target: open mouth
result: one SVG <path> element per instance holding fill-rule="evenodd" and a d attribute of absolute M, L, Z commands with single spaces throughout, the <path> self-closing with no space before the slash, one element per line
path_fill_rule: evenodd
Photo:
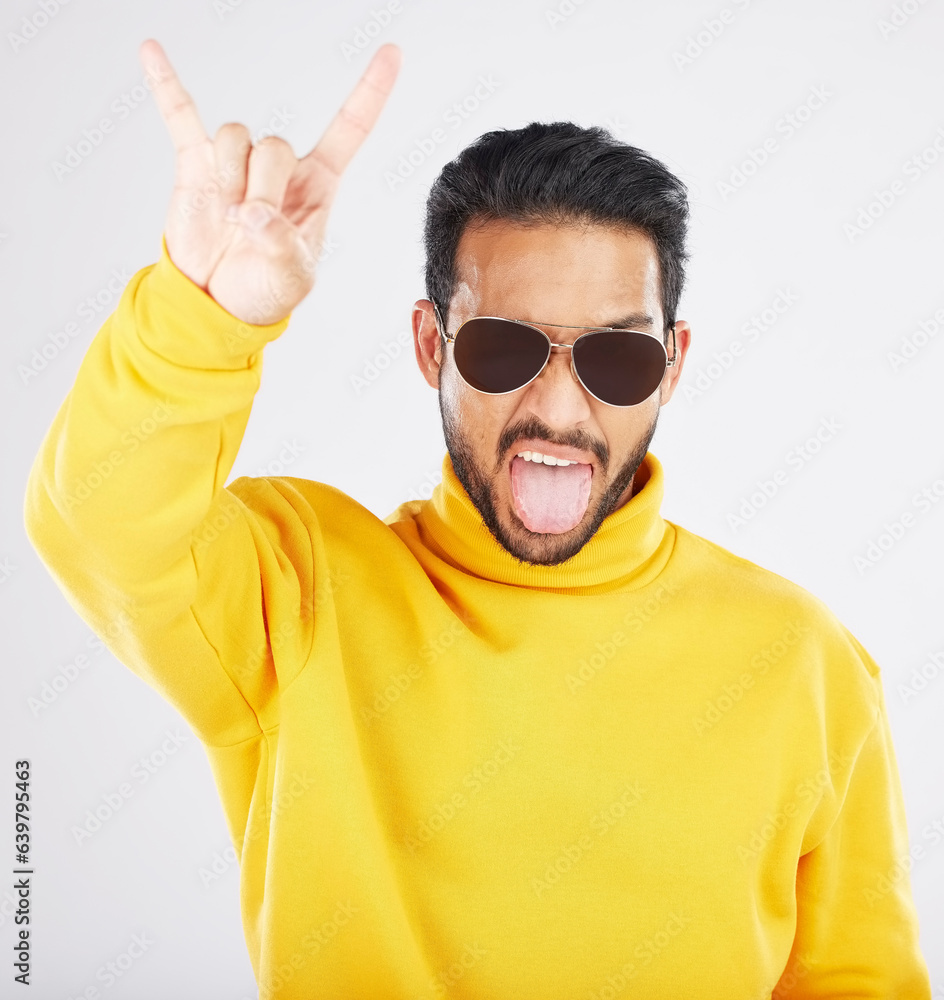
<path fill-rule="evenodd" d="M 561 533 L 571 530 L 581 522 L 588 509 L 593 472 L 592 464 L 570 459 L 564 459 L 534 451 L 524 450 L 515 454 L 509 464 L 511 488 L 515 512 L 528 530 L 537 533 Z"/>

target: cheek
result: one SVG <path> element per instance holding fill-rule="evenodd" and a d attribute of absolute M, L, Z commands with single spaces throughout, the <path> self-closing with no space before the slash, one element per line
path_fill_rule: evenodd
<path fill-rule="evenodd" d="M 450 413 L 458 412 L 459 405 L 460 387 L 461 383 L 452 365 L 440 369 L 438 390 L 440 397 L 440 404 L 443 409 Z"/>
<path fill-rule="evenodd" d="M 441 405 L 454 429 L 469 443 L 477 447 L 485 418 L 479 394 L 464 383 L 452 367 L 448 372 L 443 374 L 440 381 L 440 389 Z"/>
<path fill-rule="evenodd" d="M 610 474 L 623 462 L 647 434 L 660 409 L 658 389 L 652 398 L 636 407 L 630 408 L 614 420 L 611 415 L 600 415 L 599 426 L 602 437 L 606 443 L 610 453 Z"/>
<path fill-rule="evenodd" d="M 453 365 L 442 375 L 440 381 L 440 405 L 448 415 L 450 422 L 455 430 L 469 443 L 477 442 L 483 420 L 483 406 L 479 399 L 486 399 L 467 385 L 458 374 Z"/>
<path fill-rule="evenodd" d="M 506 429 L 515 419 L 517 404 L 509 396 L 491 397 L 477 392 L 460 381 L 460 385 L 454 389 L 452 398 L 453 408 L 452 412 L 462 434 L 479 453 L 480 460 L 490 465 L 497 460 L 499 440 Z"/>

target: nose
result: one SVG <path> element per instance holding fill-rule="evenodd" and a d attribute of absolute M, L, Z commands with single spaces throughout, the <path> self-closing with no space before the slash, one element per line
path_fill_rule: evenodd
<path fill-rule="evenodd" d="M 591 412 L 588 395 L 573 370 L 572 350 L 566 347 L 553 346 L 547 364 L 541 373 L 527 388 L 526 407 L 554 430 L 567 430 L 589 419 Z"/>

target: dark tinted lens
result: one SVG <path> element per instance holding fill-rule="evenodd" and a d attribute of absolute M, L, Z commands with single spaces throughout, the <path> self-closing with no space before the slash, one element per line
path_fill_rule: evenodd
<path fill-rule="evenodd" d="M 603 401 L 618 406 L 636 405 L 649 397 L 661 383 L 666 369 L 666 353 L 660 341 L 654 337 L 635 331 L 602 331 L 585 334 L 574 345 L 574 364 L 577 372 L 587 389 Z"/>
<path fill-rule="evenodd" d="M 456 365 L 463 378 L 473 387 L 483 392 L 502 393 L 518 389 L 535 377 L 548 357 L 549 341 L 536 329 L 503 319 L 473 318 L 461 326 L 454 343 L 454 356 Z"/>

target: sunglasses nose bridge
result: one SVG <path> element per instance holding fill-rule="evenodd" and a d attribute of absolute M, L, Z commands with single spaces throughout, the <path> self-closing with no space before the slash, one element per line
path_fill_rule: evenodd
<path fill-rule="evenodd" d="M 565 344 L 555 343 L 548 338 L 551 344 L 551 350 L 544 367 L 546 368 L 555 350 L 561 351 L 566 350 L 570 352 L 570 361 L 569 366 L 572 379 L 582 388 L 587 389 L 576 369 L 574 358 L 574 344 Z"/>
<path fill-rule="evenodd" d="M 570 351 L 569 363 L 570 375 L 574 382 L 583 389 L 586 388 L 575 367 L 574 358 L 573 344 L 564 344 L 556 343 L 549 337 L 545 334 L 549 343 L 549 348 L 548 355 L 538 374 L 535 378 L 545 375 L 555 354 L 565 351 Z"/>

